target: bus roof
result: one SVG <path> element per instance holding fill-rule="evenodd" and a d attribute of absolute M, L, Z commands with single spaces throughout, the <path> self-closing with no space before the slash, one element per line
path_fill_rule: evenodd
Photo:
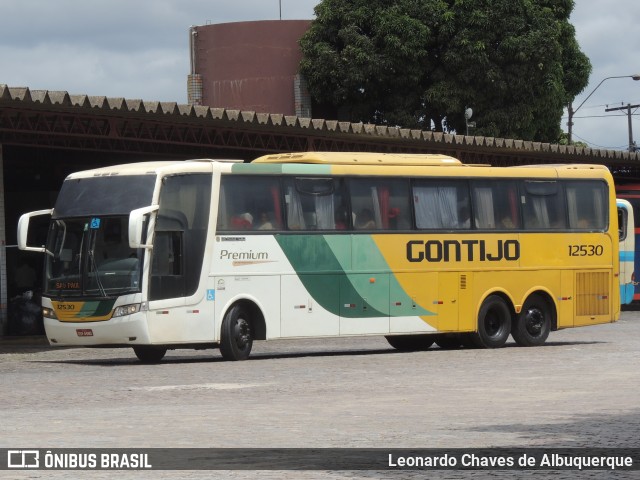
<path fill-rule="evenodd" d="M 560 170 L 610 170 L 607 166 L 599 164 L 532 164 L 530 165 L 522 165 L 510 167 L 508 168 L 554 168 Z"/>
<path fill-rule="evenodd" d="M 413 154 L 391 153 L 347 152 L 302 152 L 298 153 L 275 154 L 263 156 L 256 159 L 250 163 L 285 163 L 343 165 L 379 165 L 402 166 L 463 166 L 462 162 L 452 156 L 437 154 Z"/>
<path fill-rule="evenodd" d="M 72 179 L 105 176 L 130 175 L 134 175 L 157 174 L 164 171 L 182 171 L 186 170 L 193 171 L 206 171 L 211 169 L 211 163 L 225 163 L 229 164 L 238 163 L 242 163 L 242 160 L 220 159 L 193 159 L 189 160 L 181 160 L 153 161 L 119 164 L 71 173 L 66 179 Z"/>

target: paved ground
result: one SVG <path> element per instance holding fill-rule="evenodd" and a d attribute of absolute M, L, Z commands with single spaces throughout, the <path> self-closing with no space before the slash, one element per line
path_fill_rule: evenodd
<path fill-rule="evenodd" d="M 217 351 L 173 351 L 158 365 L 141 365 L 129 349 L 57 349 L 6 342 L 0 345 L 1 413 L 0 448 L 159 447 L 344 447 L 461 448 L 484 447 L 640 447 L 640 312 L 624 312 L 619 323 L 553 332 L 544 347 L 521 348 L 512 343 L 499 350 L 442 350 L 436 347 L 424 352 L 400 353 L 390 348 L 383 337 L 265 342 L 256 343 L 250 361 L 224 363 Z M 260 472 L 4 472 L 0 472 L 0 478 L 261 478 L 340 479 L 353 478 L 459 478 L 512 477 L 514 472 Z M 563 472 L 553 478 L 602 478 L 603 472 L 577 473 Z M 543 477 L 545 472 L 519 472 L 518 477 Z M 639 478 L 638 472 L 623 472 L 615 478 Z"/>

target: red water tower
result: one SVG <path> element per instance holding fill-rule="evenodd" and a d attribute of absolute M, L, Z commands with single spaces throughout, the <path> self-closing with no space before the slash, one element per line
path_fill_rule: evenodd
<path fill-rule="evenodd" d="M 189 103 L 221 108 L 310 117 L 310 100 L 304 81 L 297 73 L 302 54 L 298 41 L 310 26 L 312 20 L 273 20 L 203 25 L 190 27 L 191 72 L 188 83 Z"/>

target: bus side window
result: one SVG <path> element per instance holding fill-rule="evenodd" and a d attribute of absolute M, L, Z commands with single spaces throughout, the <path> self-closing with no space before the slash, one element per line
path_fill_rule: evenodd
<path fill-rule="evenodd" d="M 416 220 L 417 229 L 466 229 L 471 228 L 468 186 L 466 181 L 420 181 L 415 182 L 413 189 L 413 198 Z"/>
<path fill-rule="evenodd" d="M 618 221 L 618 233 L 619 241 L 623 241 L 626 237 L 626 227 L 627 217 L 625 209 L 618 205 L 617 209 Z"/>
<path fill-rule="evenodd" d="M 580 230 L 602 230 L 606 229 L 607 211 L 606 205 L 607 199 L 606 185 L 602 182 L 598 181 L 581 181 L 566 181 L 566 188 L 567 204 L 570 228 Z"/>
<path fill-rule="evenodd" d="M 344 209 L 343 192 L 343 180 L 338 178 L 289 177 L 284 180 L 284 192 L 287 226 L 289 230 L 339 230 L 345 228 L 344 219 L 340 219 L 339 212 Z"/>
<path fill-rule="evenodd" d="M 359 179 L 354 178 L 349 181 L 351 206 L 355 215 L 354 228 L 368 230 L 398 230 L 410 228 L 410 209 L 409 182 L 404 179 L 387 179 L 369 178 Z"/>
<path fill-rule="evenodd" d="M 471 183 L 472 193 L 475 212 L 475 216 L 476 228 L 481 229 L 511 230 L 520 228 L 520 218 L 517 183 L 509 180 L 502 180 L 490 181 L 478 180 Z"/>
<path fill-rule="evenodd" d="M 251 230 L 255 231 L 282 230 L 283 222 L 280 181 L 276 176 L 222 175 L 221 180 L 217 224 L 217 231 L 226 232 Z"/>
<path fill-rule="evenodd" d="M 542 180 L 540 181 L 524 181 L 523 184 L 522 196 L 524 228 L 530 230 L 567 229 L 565 202 L 565 198 L 561 182 L 555 181 L 550 181 Z"/>
<path fill-rule="evenodd" d="M 626 239 L 627 213 L 625 209 L 619 206 L 617 210 L 618 214 L 618 227 L 619 241 L 623 241 Z"/>
<path fill-rule="evenodd" d="M 156 219 L 151 269 L 149 299 L 153 300 L 182 297 L 192 295 L 198 289 L 203 262 L 211 200 L 211 174 L 188 174 L 171 176 L 163 178 L 159 201 L 160 206 Z"/>
<path fill-rule="evenodd" d="M 153 275 L 162 276 L 176 276 L 182 274 L 182 232 L 169 231 L 167 232 L 157 232 L 154 244 L 154 253 L 152 267 L 152 271 Z"/>

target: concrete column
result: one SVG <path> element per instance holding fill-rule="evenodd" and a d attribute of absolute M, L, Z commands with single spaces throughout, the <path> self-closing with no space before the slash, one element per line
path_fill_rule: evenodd
<path fill-rule="evenodd" d="M 3 161 L 2 144 L 0 144 L 0 336 L 8 334 L 8 322 L 7 307 L 8 303 L 7 294 L 7 286 L 6 249 L 6 231 L 4 191 L 4 170 Z"/>
<path fill-rule="evenodd" d="M 311 105 L 311 97 L 309 93 L 307 83 L 304 77 L 300 74 L 296 74 L 294 78 L 294 104 L 296 116 L 303 118 L 312 118 Z"/>

